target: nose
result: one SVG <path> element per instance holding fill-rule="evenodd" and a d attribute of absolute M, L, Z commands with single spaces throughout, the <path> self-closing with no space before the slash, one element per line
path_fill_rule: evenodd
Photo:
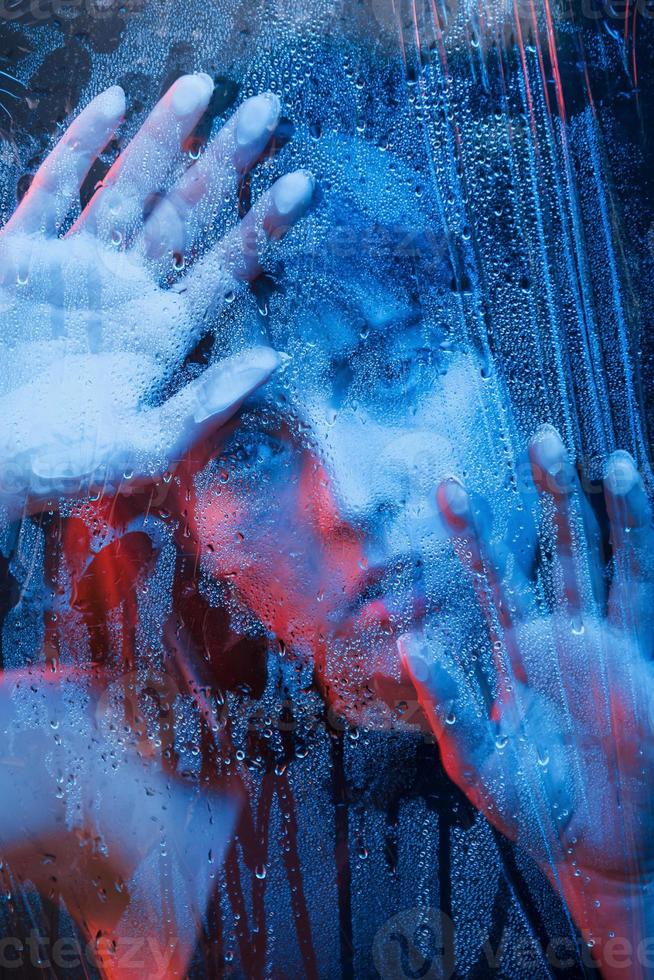
<path fill-rule="evenodd" d="M 406 428 L 383 426 L 368 418 L 363 421 L 359 415 L 357 425 L 338 418 L 325 437 L 329 447 L 327 467 L 333 480 L 336 497 L 344 519 L 360 529 L 384 551 L 406 550 L 408 545 L 413 551 L 423 540 L 425 533 L 433 533 L 438 523 L 437 510 L 433 501 L 435 489 L 445 474 L 454 471 L 454 450 L 448 438 L 428 428 Z"/>

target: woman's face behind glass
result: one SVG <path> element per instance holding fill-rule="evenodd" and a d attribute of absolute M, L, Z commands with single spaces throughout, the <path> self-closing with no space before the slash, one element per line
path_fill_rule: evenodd
<path fill-rule="evenodd" d="M 414 190 L 408 208 L 384 225 L 366 211 L 366 194 L 354 187 L 347 196 L 317 203 L 311 234 L 286 257 L 285 273 L 300 285 L 294 294 L 272 295 L 267 315 L 267 338 L 291 357 L 279 379 L 244 416 L 220 457 L 200 478 L 195 520 L 207 571 L 232 582 L 240 597 L 290 649 L 315 661 L 320 677 L 344 713 L 377 703 L 378 695 L 393 703 L 403 700 L 403 681 L 395 649 L 396 636 L 436 608 L 446 550 L 436 512 L 433 490 L 446 474 L 476 465 L 485 430 L 474 420 L 487 400 L 476 358 L 454 348 L 448 333 L 454 299 L 444 236 L 431 222 Z M 370 180 L 379 184 L 378 213 L 391 211 L 395 193 L 389 180 L 389 156 L 364 146 Z M 332 145 L 347 158 L 361 151 L 355 143 L 336 142 Z M 411 187 L 411 176 L 395 162 L 396 179 Z"/>

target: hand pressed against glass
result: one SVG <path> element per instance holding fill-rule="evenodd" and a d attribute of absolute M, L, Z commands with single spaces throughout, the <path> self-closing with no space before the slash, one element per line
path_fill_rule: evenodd
<path fill-rule="evenodd" d="M 221 304 L 232 301 L 240 284 L 258 274 L 260 253 L 269 239 L 279 239 L 306 210 L 313 192 L 313 178 L 302 170 L 283 176 L 232 229 L 210 247 L 216 221 L 224 219 L 225 200 L 234 197 L 239 178 L 257 162 L 276 127 L 280 110 L 278 98 L 268 93 L 247 100 L 191 166 L 183 170 L 183 147 L 208 105 L 214 85 L 208 75 L 182 76 L 168 91 L 112 167 L 86 207 L 65 234 L 66 223 L 79 204 L 80 185 L 121 122 L 126 102 L 119 86 L 102 92 L 81 112 L 36 174 L 30 189 L 0 234 L 0 306 L 3 314 L 2 369 L 0 377 L 0 464 L 3 476 L 0 498 L 12 508 L 96 485 L 116 489 L 125 475 L 146 478 L 163 473 L 196 440 L 223 423 L 281 362 L 278 354 L 268 347 L 254 348 L 210 366 L 202 375 L 163 403 L 156 402 L 162 386 L 175 374 Z M 169 289 L 161 283 L 196 249 L 200 255 Z"/>
<path fill-rule="evenodd" d="M 519 544 L 506 550 L 493 544 L 487 521 L 481 517 L 464 487 L 453 479 L 442 483 L 436 496 L 458 554 L 470 573 L 489 626 L 496 677 L 490 684 L 471 658 L 463 622 L 433 620 L 433 626 L 401 638 L 400 644 L 424 710 L 437 737 L 446 771 L 469 798 L 502 832 L 528 850 L 562 894 L 577 925 L 606 977 L 623 976 L 625 940 L 632 958 L 631 976 L 647 976 L 650 951 L 641 944 L 649 935 L 654 867 L 652 786 L 654 779 L 652 624 L 654 593 L 654 530 L 651 507 L 641 478 L 629 454 L 615 452 L 608 461 L 604 483 L 614 567 L 610 588 L 604 593 L 601 574 L 584 583 L 584 561 L 592 571 L 601 567 L 593 521 L 558 433 L 546 426 L 531 442 L 530 457 L 544 515 L 541 543 L 544 564 L 550 541 L 553 582 L 548 603 L 525 572 Z"/>

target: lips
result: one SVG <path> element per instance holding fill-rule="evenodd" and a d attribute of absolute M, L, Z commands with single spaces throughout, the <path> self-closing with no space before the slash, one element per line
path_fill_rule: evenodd
<path fill-rule="evenodd" d="M 352 591 L 352 596 L 344 609 L 338 615 L 344 615 L 346 619 L 356 618 L 365 608 L 380 600 L 387 600 L 391 595 L 393 600 L 387 604 L 394 615 L 403 615 L 406 611 L 408 591 L 413 595 L 408 605 L 412 605 L 420 601 L 424 602 L 424 589 L 422 561 L 413 554 L 407 553 L 380 564 L 368 567 L 358 579 Z M 402 598 L 398 593 L 398 583 L 401 583 Z"/>
<path fill-rule="evenodd" d="M 422 565 L 414 555 L 405 555 L 369 569 L 359 578 L 353 597 L 346 606 L 331 613 L 329 618 L 336 623 L 335 635 L 344 638 L 365 633 L 376 634 L 382 633 L 392 637 L 398 632 L 413 628 L 423 623 L 427 616 L 437 612 L 436 602 L 427 598 L 425 589 Z"/>

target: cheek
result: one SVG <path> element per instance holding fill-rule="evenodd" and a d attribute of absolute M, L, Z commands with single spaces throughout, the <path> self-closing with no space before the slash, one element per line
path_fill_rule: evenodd
<path fill-rule="evenodd" d="M 240 537 L 243 537 L 250 522 L 244 500 L 227 491 L 222 490 L 217 496 L 210 492 L 198 495 L 194 507 L 194 531 L 203 554 L 210 554 L 217 570 L 227 561 L 231 562 L 232 553 Z"/>
<path fill-rule="evenodd" d="M 197 500 L 195 528 L 205 570 L 217 578 L 228 580 L 237 591 L 240 597 L 263 623 L 290 646 L 297 641 L 306 642 L 321 626 L 321 592 L 315 543 L 308 531 L 297 522 L 297 491 L 275 494 L 271 492 L 267 500 L 258 497 L 255 507 L 249 506 L 250 495 L 223 490 L 217 498 L 208 493 Z"/>
<path fill-rule="evenodd" d="M 239 493 L 221 487 L 219 495 L 211 491 L 198 496 L 195 507 L 195 532 L 204 560 L 217 577 L 228 576 L 255 568 L 271 576 L 277 552 L 284 539 L 280 531 L 287 518 L 280 501 L 276 501 L 274 509 L 245 491 Z"/>

